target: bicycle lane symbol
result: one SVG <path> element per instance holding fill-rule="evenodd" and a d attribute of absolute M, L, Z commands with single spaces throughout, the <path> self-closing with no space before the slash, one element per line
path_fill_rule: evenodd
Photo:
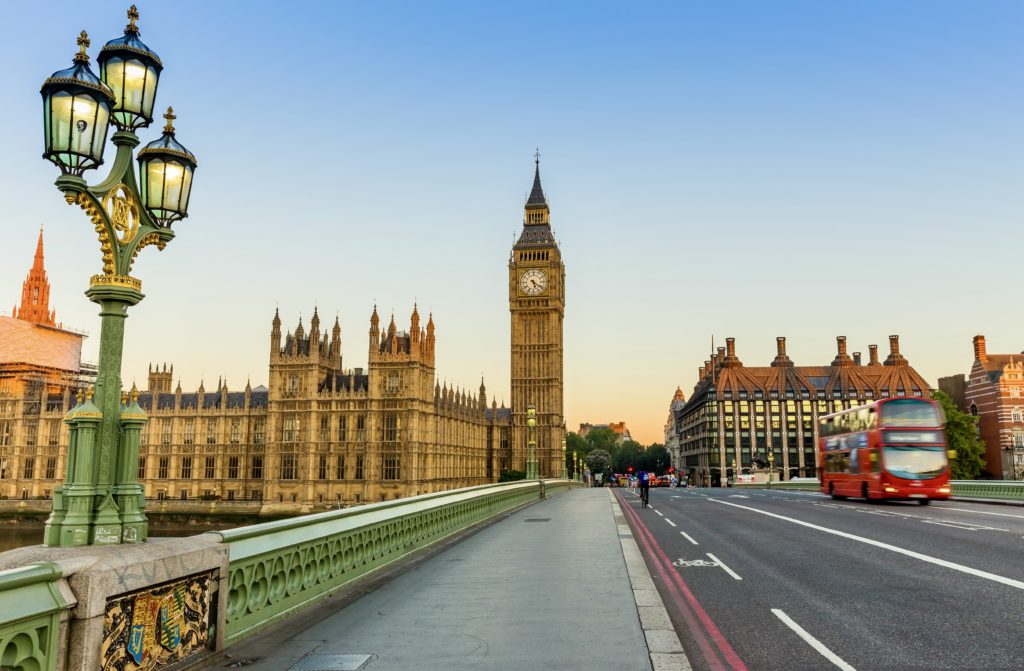
<path fill-rule="evenodd" d="M 673 562 L 672 565 L 676 567 L 715 567 L 719 565 L 715 562 L 702 559 L 688 560 L 681 558 Z"/>

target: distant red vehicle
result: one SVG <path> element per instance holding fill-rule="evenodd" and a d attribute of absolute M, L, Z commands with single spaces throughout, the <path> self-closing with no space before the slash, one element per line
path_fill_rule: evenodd
<path fill-rule="evenodd" d="M 932 499 L 945 500 L 950 496 L 948 452 L 944 431 L 944 416 L 940 405 L 933 400 L 898 396 L 819 418 L 818 469 L 822 492 L 830 495 L 834 499 L 844 499 L 849 496 L 869 499 L 914 499 L 926 506 Z"/>

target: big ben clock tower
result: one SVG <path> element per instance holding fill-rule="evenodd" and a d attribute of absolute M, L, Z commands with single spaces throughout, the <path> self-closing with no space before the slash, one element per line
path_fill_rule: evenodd
<path fill-rule="evenodd" d="M 509 296 L 511 319 L 511 395 L 513 419 L 513 469 L 526 471 L 532 432 L 539 477 L 562 477 L 562 444 L 565 434 L 563 411 L 563 325 L 565 298 L 565 272 L 560 252 L 551 230 L 549 209 L 541 186 L 538 155 L 533 187 L 525 207 L 523 230 L 512 251 L 509 263 Z M 531 405 L 535 410 L 535 427 L 531 430 L 527 425 L 527 410 Z"/>

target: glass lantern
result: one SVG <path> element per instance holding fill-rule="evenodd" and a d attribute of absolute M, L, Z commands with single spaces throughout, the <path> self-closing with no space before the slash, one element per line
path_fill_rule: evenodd
<path fill-rule="evenodd" d="M 115 99 L 112 115 L 113 122 L 119 129 L 132 131 L 138 128 L 149 126 L 153 119 L 153 111 L 158 82 L 162 66 L 160 58 L 139 39 L 139 32 L 135 23 L 140 17 L 134 5 L 128 11 L 129 24 L 125 28 L 123 36 L 106 43 L 97 58 L 101 79 L 113 92 Z"/>
<path fill-rule="evenodd" d="M 44 158 L 53 162 L 66 174 L 80 175 L 84 170 L 101 166 L 111 109 L 115 99 L 111 91 L 91 70 L 86 49 L 90 44 L 87 34 L 84 30 L 78 38 L 79 51 L 71 68 L 56 72 L 45 81 L 41 89 L 44 108 Z"/>
<path fill-rule="evenodd" d="M 186 218 L 193 173 L 197 165 L 196 157 L 175 139 L 173 108 L 169 108 L 164 117 L 167 121 L 163 135 L 157 140 L 146 145 L 138 154 L 140 169 L 140 189 L 142 204 L 157 223 L 165 227 L 176 221 Z"/>

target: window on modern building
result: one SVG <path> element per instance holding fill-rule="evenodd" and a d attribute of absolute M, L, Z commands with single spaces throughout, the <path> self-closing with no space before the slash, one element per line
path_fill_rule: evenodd
<path fill-rule="evenodd" d="M 251 461 L 250 476 L 253 479 L 263 479 L 263 457 L 259 456 L 254 456 Z"/>
<path fill-rule="evenodd" d="M 281 468 L 280 477 L 284 480 L 293 480 L 298 478 L 298 457 L 294 454 L 283 454 L 281 457 Z"/>
<path fill-rule="evenodd" d="M 195 441 L 195 420 L 192 418 L 186 418 L 184 424 L 184 432 L 183 441 L 185 445 L 192 445 Z"/>
<path fill-rule="evenodd" d="M 318 479 L 322 481 L 327 480 L 328 460 L 327 455 L 319 455 L 318 464 Z"/>
<path fill-rule="evenodd" d="M 169 457 L 160 457 L 158 461 L 158 472 L 157 477 L 160 479 L 168 479 Z"/>
<path fill-rule="evenodd" d="M 182 457 L 180 463 L 180 479 L 191 479 L 193 462 L 192 457 Z"/>
<path fill-rule="evenodd" d="M 205 462 L 204 477 L 208 480 L 215 479 L 216 462 L 216 458 L 211 456 L 205 457 Z"/>
<path fill-rule="evenodd" d="M 46 462 L 45 479 L 56 479 L 56 469 L 57 461 L 56 457 L 48 457 Z"/>
<path fill-rule="evenodd" d="M 241 418 L 232 418 L 230 428 L 230 444 L 239 444 L 241 441 Z"/>
<path fill-rule="evenodd" d="M 34 457 L 28 457 L 24 459 L 23 466 L 23 479 L 30 479 L 34 478 L 34 471 L 35 461 Z"/>
<path fill-rule="evenodd" d="M 400 479 L 400 455 L 388 453 L 383 455 L 382 468 L 382 480 L 396 480 Z"/>
<path fill-rule="evenodd" d="M 228 470 L 227 477 L 230 479 L 237 479 L 239 474 L 239 457 L 235 456 L 230 456 L 228 462 Z"/>
<path fill-rule="evenodd" d="M 140 457 L 138 463 L 137 479 L 141 480 L 145 479 L 146 469 L 146 457 Z"/>

